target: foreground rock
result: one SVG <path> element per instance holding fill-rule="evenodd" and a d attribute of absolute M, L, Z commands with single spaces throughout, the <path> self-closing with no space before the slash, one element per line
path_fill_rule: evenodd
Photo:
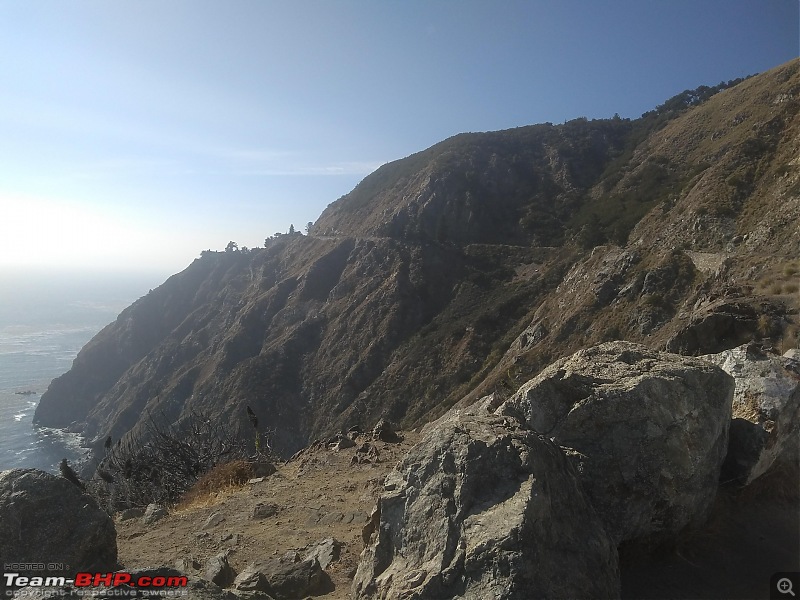
<path fill-rule="evenodd" d="M 729 448 L 722 474 L 723 481 L 732 480 L 746 486 L 763 474 L 776 463 L 797 461 L 800 436 L 800 362 L 788 356 L 778 356 L 764 353 L 754 345 L 750 344 L 703 357 L 728 372 L 735 380 L 735 390 L 733 398 L 733 421 L 731 425 Z"/>
<path fill-rule="evenodd" d="M 300 561 L 299 556 L 290 554 L 273 560 L 252 563 L 236 577 L 233 586 L 238 592 L 258 592 L 265 593 L 277 600 L 295 600 L 329 592 L 331 587 L 330 580 L 320 566 L 319 561 L 315 558 Z"/>
<path fill-rule="evenodd" d="M 633 539 L 670 536 L 690 524 L 704 521 L 715 498 L 721 465 L 726 454 L 733 388 L 733 379 L 719 368 L 701 360 L 654 351 L 640 345 L 626 342 L 608 342 L 576 353 L 549 366 L 497 409 L 498 414 L 518 416 L 530 427 L 569 449 L 568 454 L 578 472 L 585 490 L 615 543 Z"/>
<path fill-rule="evenodd" d="M 222 552 L 208 559 L 205 568 L 205 578 L 220 587 L 227 587 L 234 581 L 237 575 L 235 571 L 228 562 L 228 556 L 226 552 Z"/>
<path fill-rule="evenodd" d="M 584 495 L 575 474 L 561 450 L 550 441 L 522 427 L 516 419 L 509 417 L 453 413 L 436 424 L 387 478 L 368 545 L 362 556 L 352 587 L 355 598 L 502 598 L 506 599 L 602 597 L 609 598 L 619 596 L 619 580 L 616 549 Z"/>
<path fill-rule="evenodd" d="M 42 571 L 26 571 L 25 575 L 72 576 L 78 571 L 112 571 L 117 563 L 116 531 L 111 518 L 97 506 L 95 501 L 66 479 L 36 469 L 16 469 L 0 473 L 0 557 L 4 563 L 64 564 L 65 572 L 49 569 Z"/>

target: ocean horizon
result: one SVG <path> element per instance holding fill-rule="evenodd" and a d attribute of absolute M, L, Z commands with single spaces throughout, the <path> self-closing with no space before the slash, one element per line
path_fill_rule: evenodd
<path fill-rule="evenodd" d="M 0 272 L 0 471 L 15 468 L 35 468 L 55 472 L 61 459 L 66 457 L 70 462 L 79 462 L 87 456 L 80 436 L 60 430 L 34 426 L 32 422 L 36 406 L 52 380 L 69 370 L 80 349 L 105 326 L 114 321 L 119 313 L 166 278 L 158 274 L 142 274 L 26 271 Z"/>

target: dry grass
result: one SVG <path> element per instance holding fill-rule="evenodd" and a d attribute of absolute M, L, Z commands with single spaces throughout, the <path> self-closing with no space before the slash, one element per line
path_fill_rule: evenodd
<path fill-rule="evenodd" d="M 757 331 L 760 336 L 764 338 L 768 338 L 772 337 L 775 333 L 775 325 L 772 318 L 768 314 L 763 314 L 758 317 L 757 324 Z"/>
<path fill-rule="evenodd" d="M 745 419 L 753 423 L 759 423 L 762 414 L 756 396 L 747 395 L 743 402 L 734 401 L 733 405 L 732 418 L 738 418 Z"/>
<path fill-rule="evenodd" d="M 231 494 L 244 485 L 253 475 L 252 465 L 243 460 L 236 460 L 218 465 L 203 475 L 182 497 L 177 505 L 177 510 L 183 510 L 216 504 L 227 495 Z"/>
<path fill-rule="evenodd" d="M 783 335 L 779 344 L 780 351 L 782 354 L 791 349 L 800 347 L 800 327 L 795 324 L 789 324 L 784 330 Z"/>

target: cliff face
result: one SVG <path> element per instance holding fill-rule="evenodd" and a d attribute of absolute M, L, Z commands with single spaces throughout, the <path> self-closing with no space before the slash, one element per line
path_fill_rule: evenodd
<path fill-rule="evenodd" d="M 288 454 L 315 438 L 354 424 L 369 426 L 382 416 L 409 424 L 427 420 L 486 391 L 514 390 L 552 359 L 604 339 L 623 338 L 700 354 L 758 336 L 783 345 L 797 345 L 797 277 L 800 253 L 800 61 L 795 61 L 711 96 L 681 95 L 640 120 L 575 121 L 561 125 L 540 125 L 501 132 L 461 135 L 379 169 L 322 214 L 308 236 L 286 234 L 255 251 L 208 253 L 124 311 L 82 350 L 70 371 L 53 382 L 37 408 L 36 421 L 54 427 L 80 422 L 89 439 L 119 438 L 152 418 L 174 421 L 194 411 L 246 426 L 245 404 L 250 405 L 273 434 L 275 449 Z"/>

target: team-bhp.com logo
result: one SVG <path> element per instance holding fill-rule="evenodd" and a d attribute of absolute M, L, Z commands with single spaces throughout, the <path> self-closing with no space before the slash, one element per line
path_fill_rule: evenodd
<path fill-rule="evenodd" d="M 62 576 L 30 576 L 12 572 L 3 573 L 4 583 L 7 588 L 58 588 L 69 586 L 80 589 L 109 588 L 121 588 L 117 591 L 124 591 L 123 585 L 129 588 L 145 588 L 153 591 L 158 590 L 162 592 L 158 595 L 184 595 L 188 581 L 186 576 L 136 575 L 126 572 L 101 573 L 79 572 L 72 578 L 66 578 Z"/>

